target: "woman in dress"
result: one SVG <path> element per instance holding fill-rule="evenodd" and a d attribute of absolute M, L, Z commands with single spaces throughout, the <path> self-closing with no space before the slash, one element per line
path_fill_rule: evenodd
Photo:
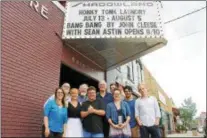
<path fill-rule="evenodd" d="M 131 131 L 129 123 L 130 119 L 130 109 L 127 103 L 126 102 L 121 100 L 121 91 L 119 89 L 115 89 L 113 95 L 114 101 L 110 103 L 107 105 L 106 116 L 110 125 L 110 128 L 109 137 L 120 138 L 127 138 L 131 137 Z"/>
<path fill-rule="evenodd" d="M 44 123 L 45 129 L 44 133 L 45 137 L 54 138 L 61 138 L 64 132 L 65 132 L 67 120 L 67 109 L 64 105 L 64 101 L 65 95 L 62 89 L 61 88 L 57 88 L 55 92 L 55 98 L 51 100 L 49 100 L 46 104 L 44 108 Z"/>
<path fill-rule="evenodd" d="M 74 88 L 72 88 L 70 92 L 71 97 L 71 101 L 68 104 L 68 120 L 66 129 L 66 133 L 65 137 L 83 137 L 83 131 L 81 119 L 80 113 L 81 109 L 81 106 L 79 102 L 78 101 L 78 93 L 79 95 L 78 89 Z"/>

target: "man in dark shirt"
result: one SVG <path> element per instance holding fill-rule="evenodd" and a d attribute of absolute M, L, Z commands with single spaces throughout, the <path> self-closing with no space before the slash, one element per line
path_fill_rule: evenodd
<path fill-rule="evenodd" d="M 105 107 L 106 107 L 108 103 L 113 102 L 113 97 L 111 93 L 107 92 L 107 85 L 105 81 L 103 80 L 104 81 L 100 81 L 99 84 L 99 89 L 100 91 L 97 95 L 97 99 L 99 99 L 103 101 L 105 105 Z M 103 119 L 104 126 L 103 127 L 104 137 L 109 137 L 109 127 L 110 129 L 108 121 L 106 117 L 106 115 Z"/>
<path fill-rule="evenodd" d="M 105 106 L 102 100 L 96 99 L 96 88 L 92 86 L 90 86 L 87 90 L 88 100 L 83 103 L 82 106 L 81 112 L 81 116 L 83 119 L 83 127 L 84 131 L 83 133 L 84 137 L 95 137 L 93 138 L 100 137 L 104 137 L 103 132 L 103 120 L 102 122 L 104 115 L 105 117 Z"/>

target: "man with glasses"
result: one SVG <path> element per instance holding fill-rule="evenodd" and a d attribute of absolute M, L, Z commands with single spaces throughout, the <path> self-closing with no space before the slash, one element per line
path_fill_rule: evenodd
<path fill-rule="evenodd" d="M 156 98 L 152 96 L 148 96 L 148 92 L 144 84 L 143 83 L 138 85 L 138 89 L 141 94 L 141 98 L 137 99 L 135 103 L 135 116 L 138 124 L 140 128 L 140 130 L 141 138 L 149 138 L 149 134 L 151 134 L 151 138 L 160 138 L 161 136 L 159 128 L 159 122 L 161 115 L 159 106 Z"/>
<path fill-rule="evenodd" d="M 125 100 L 123 101 L 127 102 L 128 106 L 129 105 L 131 113 L 130 120 L 129 124 L 130 122 L 130 124 L 132 137 L 140 137 L 139 134 L 138 124 L 137 123 L 135 117 L 135 99 L 133 99 L 132 91 L 132 87 L 130 86 L 125 86 L 124 89 L 125 96 Z"/>

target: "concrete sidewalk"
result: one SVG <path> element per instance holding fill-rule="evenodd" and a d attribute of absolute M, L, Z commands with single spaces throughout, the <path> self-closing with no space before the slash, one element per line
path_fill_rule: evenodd
<path fill-rule="evenodd" d="M 169 137 L 182 137 L 180 138 L 185 137 L 195 137 L 204 138 L 204 134 L 197 133 L 199 134 L 197 136 L 193 136 L 192 133 L 192 131 L 188 131 L 187 133 L 181 134 L 170 134 L 166 136 Z"/>

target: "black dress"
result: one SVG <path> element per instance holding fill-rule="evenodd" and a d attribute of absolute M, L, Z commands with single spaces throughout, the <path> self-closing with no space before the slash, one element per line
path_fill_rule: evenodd
<path fill-rule="evenodd" d="M 81 105 L 78 101 L 78 103 L 77 107 L 74 107 L 69 101 L 68 106 L 68 119 L 67 128 L 65 136 L 68 137 L 83 137 L 83 130 L 82 126 L 80 113 L 81 109 Z"/>
<path fill-rule="evenodd" d="M 77 107 L 74 107 L 69 101 L 68 106 L 68 118 L 81 118 L 80 113 L 81 110 L 81 106 L 79 102 L 78 103 Z"/>

